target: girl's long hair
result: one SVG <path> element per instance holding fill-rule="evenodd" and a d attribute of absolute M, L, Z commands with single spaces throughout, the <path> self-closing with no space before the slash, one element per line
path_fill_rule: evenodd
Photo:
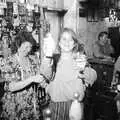
<path fill-rule="evenodd" d="M 72 38 L 74 41 L 74 46 L 72 50 L 73 53 L 81 52 L 85 52 L 84 48 L 84 44 L 82 44 L 80 43 L 76 34 L 71 28 L 64 28 L 61 33 L 58 40 L 58 49 L 61 54 L 60 45 L 59 47 L 59 42 L 63 33 L 66 32 L 70 34 L 71 34 Z"/>
<path fill-rule="evenodd" d="M 54 64 L 53 70 L 56 72 L 57 64 L 59 62 L 61 54 L 61 50 L 59 44 L 59 42 L 63 33 L 66 32 L 70 34 L 71 34 L 72 38 L 74 41 L 74 47 L 72 51 L 74 55 L 74 53 L 77 54 L 79 52 L 85 53 L 84 46 L 84 45 L 80 43 L 75 32 L 71 29 L 69 28 L 64 28 L 61 33 L 58 40 L 58 50 L 60 54 L 55 54 L 53 58 L 54 59 L 53 63 L 54 61 L 53 65 Z"/>

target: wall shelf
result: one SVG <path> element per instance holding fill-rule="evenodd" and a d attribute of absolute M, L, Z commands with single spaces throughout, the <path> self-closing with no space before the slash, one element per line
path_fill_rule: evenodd
<path fill-rule="evenodd" d="M 58 14 L 63 15 L 68 11 L 67 9 L 57 8 L 48 7 L 44 7 L 45 10 L 48 11 L 53 12 L 57 12 Z"/>

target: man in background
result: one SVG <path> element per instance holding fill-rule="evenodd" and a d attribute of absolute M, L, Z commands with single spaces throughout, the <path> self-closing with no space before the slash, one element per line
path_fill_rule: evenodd
<path fill-rule="evenodd" d="M 108 33 L 105 31 L 101 32 L 100 32 L 98 36 L 98 42 L 97 40 L 93 46 L 93 53 L 94 57 L 105 59 L 112 59 L 112 57 L 111 57 L 114 52 L 114 50 L 111 44 L 111 42 L 109 38 L 108 37 Z"/>

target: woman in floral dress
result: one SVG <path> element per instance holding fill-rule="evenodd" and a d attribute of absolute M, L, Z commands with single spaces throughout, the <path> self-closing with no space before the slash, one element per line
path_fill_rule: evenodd
<path fill-rule="evenodd" d="M 39 110 L 39 106 L 37 103 L 38 99 L 37 98 L 36 87 L 35 83 L 40 83 L 44 81 L 44 78 L 39 74 L 40 72 L 40 68 L 39 61 L 33 52 L 31 52 L 35 46 L 36 46 L 36 42 L 35 41 L 28 32 L 22 31 L 16 36 L 15 41 L 13 45 L 12 51 L 13 55 L 10 57 L 6 59 L 1 60 L 0 70 L 1 69 L 3 76 L 4 80 L 5 78 L 5 83 L 4 90 L 5 88 L 5 93 L 2 99 L 3 105 L 3 109 L 0 120 L 1 119 L 4 120 L 38 120 L 40 116 Z M 33 54 L 31 56 L 30 52 L 31 53 Z"/>

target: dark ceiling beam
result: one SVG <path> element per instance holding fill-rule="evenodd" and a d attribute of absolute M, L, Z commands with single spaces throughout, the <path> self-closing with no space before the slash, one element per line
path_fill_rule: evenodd
<path fill-rule="evenodd" d="M 84 1 L 80 1 L 80 5 L 84 8 L 89 8 L 87 9 L 93 8 L 98 9 L 111 8 L 118 8 L 118 1 L 120 0 L 88 0 Z"/>

